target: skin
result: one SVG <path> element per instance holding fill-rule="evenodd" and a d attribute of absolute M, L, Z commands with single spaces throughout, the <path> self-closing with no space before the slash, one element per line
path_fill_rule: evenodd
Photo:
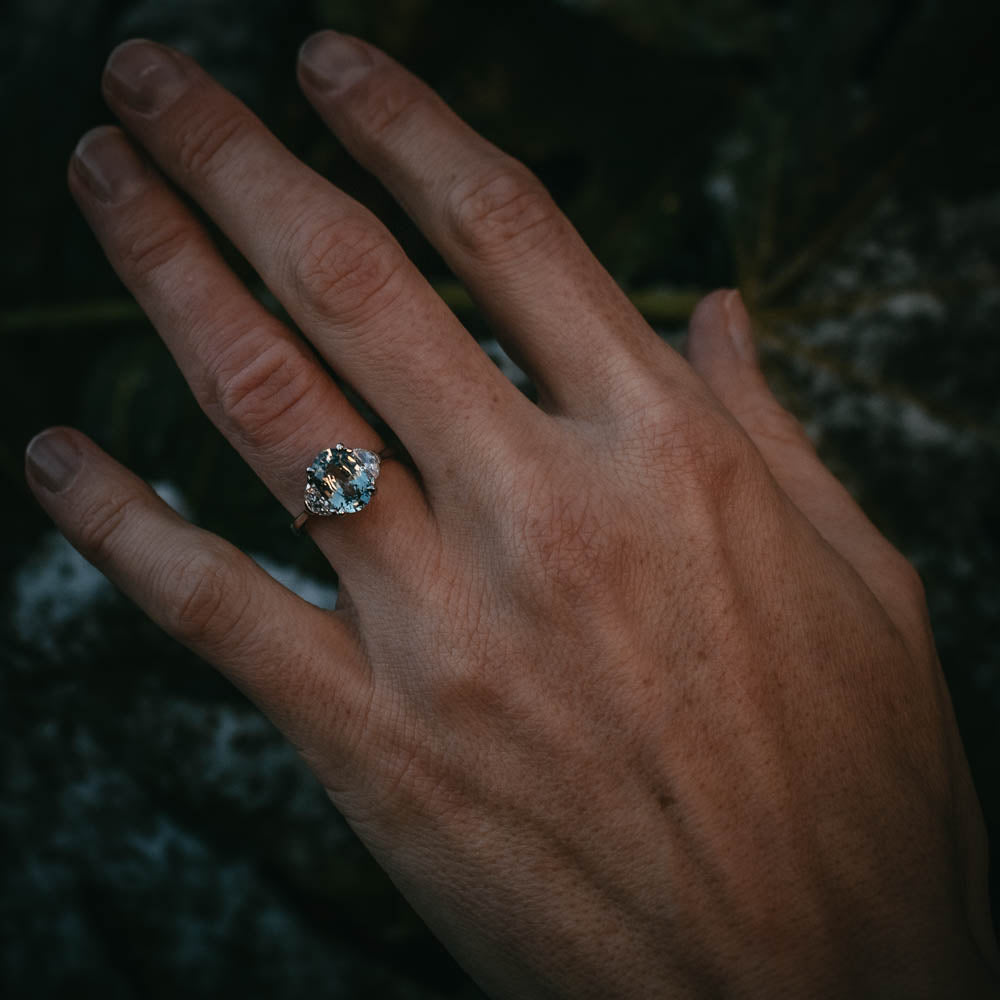
<path fill-rule="evenodd" d="M 757 365 L 748 317 L 737 292 L 713 292 L 693 314 L 686 359 L 663 343 L 628 302 L 530 172 L 471 131 L 420 81 L 366 43 L 325 31 L 304 45 L 298 75 L 306 96 L 352 154 L 386 184 L 476 298 L 505 346 L 539 384 L 540 405 L 529 402 L 494 367 L 372 214 L 290 155 L 250 112 L 181 53 L 133 40 L 112 53 L 102 86 L 120 125 L 87 133 L 69 165 L 69 186 L 114 267 L 155 324 L 206 412 L 292 515 L 302 510 L 303 467 L 333 441 L 378 450 L 384 444 L 323 372 L 317 354 L 345 376 L 396 430 L 420 474 L 388 460 L 371 506 L 356 516 L 310 520 L 307 529 L 343 582 L 339 609 L 324 612 L 290 594 L 230 544 L 181 520 L 146 485 L 75 430 L 49 429 L 30 443 L 26 473 L 38 499 L 67 538 L 159 623 L 245 689 L 296 746 L 357 833 L 464 967 L 495 997 L 994 996 L 1000 964 L 986 893 L 985 832 L 933 642 L 920 578 L 819 461 L 799 423 L 774 400 Z M 266 312 L 237 280 L 167 178 L 193 198 L 240 249 L 292 316 L 309 343 Z"/>

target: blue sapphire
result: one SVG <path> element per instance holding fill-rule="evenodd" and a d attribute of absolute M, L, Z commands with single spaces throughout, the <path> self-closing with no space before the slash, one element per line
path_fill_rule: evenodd
<path fill-rule="evenodd" d="M 305 492 L 305 506 L 310 513 L 321 516 L 350 514 L 358 512 L 367 506 L 375 492 L 380 466 L 379 456 L 371 451 L 348 448 L 339 443 L 334 448 L 321 451 L 307 470 L 307 480 Z"/>

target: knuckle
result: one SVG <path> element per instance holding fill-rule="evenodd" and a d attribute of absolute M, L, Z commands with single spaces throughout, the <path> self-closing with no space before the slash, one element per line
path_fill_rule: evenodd
<path fill-rule="evenodd" d="M 77 544 L 87 559 L 99 567 L 109 565 L 115 558 L 118 537 L 128 518 L 136 514 L 144 499 L 139 493 L 120 493 L 102 497 L 84 509 L 79 516 L 77 530 Z"/>
<path fill-rule="evenodd" d="M 313 228 L 298 242 L 290 264 L 297 296 L 308 311 L 328 316 L 335 315 L 347 322 L 369 318 L 388 306 L 400 294 L 405 262 L 402 250 L 387 233 L 381 233 L 377 226 L 365 221 L 344 219 L 327 222 Z"/>
<path fill-rule="evenodd" d="M 141 281 L 149 278 L 164 266 L 180 256 L 191 243 L 195 235 L 190 225 L 180 220 L 174 220 L 149 229 L 139 229 L 127 238 L 121 250 L 120 260 L 123 270 L 128 274 Z"/>
<path fill-rule="evenodd" d="M 357 99 L 356 114 L 364 123 L 364 131 L 368 140 L 380 144 L 391 141 L 395 133 L 416 115 L 429 108 L 433 100 L 423 89 L 407 81 L 381 78 L 376 74 L 371 77 L 372 85 L 360 92 L 353 87 L 345 92 L 345 100 Z"/>
<path fill-rule="evenodd" d="M 727 495 L 734 489 L 745 484 L 753 453 L 745 435 L 732 419 L 715 412 L 689 393 L 677 391 L 670 395 L 660 393 L 657 401 L 642 408 L 639 427 L 634 437 L 643 465 L 672 485 L 701 496 L 715 497 Z"/>
<path fill-rule="evenodd" d="M 707 497 L 714 503 L 726 503 L 731 498 L 745 491 L 757 470 L 755 459 L 761 461 L 744 434 L 733 422 L 709 418 L 700 420 L 693 418 L 688 421 L 684 431 L 687 441 L 684 451 L 686 459 L 685 469 L 689 483 L 693 483 L 700 495 Z"/>
<path fill-rule="evenodd" d="M 562 215 L 543 185 L 526 167 L 511 159 L 505 159 L 502 164 L 480 175 L 458 182 L 448 194 L 445 214 L 447 228 L 454 241 L 476 256 L 497 260 L 514 259 L 541 246 L 561 228 Z"/>
<path fill-rule="evenodd" d="M 219 115 L 215 108 L 208 108 L 200 114 L 195 114 L 187 121 L 178 138 L 176 157 L 177 166 L 182 176 L 197 179 L 202 182 L 216 174 L 235 155 L 234 150 L 253 127 L 253 121 L 244 111 Z"/>
<path fill-rule="evenodd" d="M 238 584 L 222 556 L 208 548 L 201 548 L 186 557 L 177 560 L 167 568 L 162 585 L 167 609 L 167 630 L 185 644 L 210 649 L 233 643 L 247 615 L 249 596 Z"/>
<path fill-rule="evenodd" d="M 462 660 L 452 658 L 447 669 L 438 672 L 429 697 L 441 718 L 452 720 L 459 726 L 463 718 L 501 718 L 508 708 L 509 688 L 505 687 L 499 671 L 492 665 L 501 661 L 475 660 L 468 658 Z"/>
<path fill-rule="evenodd" d="M 298 352 L 290 349 L 286 342 L 277 341 L 250 357 L 224 358 L 210 379 L 211 408 L 219 410 L 224 421 L 254 439 L 281 437 L 283 427 L 290 420 L 299 421 L 298 412 L 309 402 L 316 387 L 318 371 Z"/>

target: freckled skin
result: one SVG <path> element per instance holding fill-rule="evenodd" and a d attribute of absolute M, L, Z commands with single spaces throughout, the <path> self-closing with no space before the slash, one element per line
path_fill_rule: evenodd
<path fill-rule="evenodd" d="M 49 430 L 30 445 L 26 471 L 35 494 L 66 536 L 159 623 L 233 679 L 287 735 L 380 863 L 461 963 L 496 998 L 996 996 L 1000 966 L 986 893 L 987 851 L 982 821 L 937 658 L 920 579 L 819 461 L 801 427 L 776 403 L 756 363 L 748 315 L 736 292 L 710 294 L 693 314 L 686 358 L 669 349 L 637 314 L 530 172 L 471 131 L 423 84 L 365 43 L 324 32 L 303 48 L 299 76 L 306 94 L 349 151 L 389 187 L 484 309 L 505 348 L 538 384 L 538 407 L 507 382 L 370 214 L 287 153 L 251 114 L 183 55 L 142 42 L 119 48 L 106 68 L 105 97 L 139 147 L 215 219 L 280 299 L 315 351 L 359 389 L 399 435 L 414 465 L 386 461 L 376 497 L 359 515 L 310 519 L 309 532 L 340 577 L 343 606 L 330 614 L 296 599 L 229 543 L 182 522 L 140 481 L 76 431 Z M 156 325 L 206 411 L 291 513 L 302 509 L 301 465 L 336 436 L 379 451 L 380 443 L 297 335 L 266 313 L 233 275 L 187 208 L 119 129 L 101 128 L 80 142 L 69 185 L 111 261 Z M 124 79 L 140 68 L 139 91 Z"/>

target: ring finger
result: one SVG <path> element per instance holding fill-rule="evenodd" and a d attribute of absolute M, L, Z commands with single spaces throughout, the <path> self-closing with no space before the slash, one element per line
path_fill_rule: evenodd
<path fill-rule="evenodd" d="M 262 307 L 225 263 L 200 224 L 161 179 L 148 167 L 117 127 L 99 127 L 80 141 L 69 170 L 69 187 L 119 275 L 138 300 L 177 361 L 201 406 L 290 513 L 302 510 L 305 467 L 317 452 L 341 439 L 350 446 L 380 448 L 375 432 L 350 404 L 301 340 Z M 400 542 L 424 537 L 430 520 L 419 485 L 402 465 L 393 461 L 384 465 L 382 490 L 362 519 L 329 517 L 312 521 L 309 531 L 340 572 L 349 572 L 353 550 L 369 568 L 383 551 L 390 565 Z"/>
<path fill-rule="evenodd" d="M 322 355 L 361 392 L 395 430 L 418 465 L 431 498 L 451 492 L 455 457 L 481 447 L 484 438 L 520 432 L 532 406 L 490 361 L 408 259 L 386 228 L 367 210 L 294 158 L 245 106 L 220 87 L 188 57 L 149 42 L 133 41 L 118 47 L 109 59 L 104 78 L 105 95 L 111 107 L 165 171 L 200 203 L 248 259 Z"/>

